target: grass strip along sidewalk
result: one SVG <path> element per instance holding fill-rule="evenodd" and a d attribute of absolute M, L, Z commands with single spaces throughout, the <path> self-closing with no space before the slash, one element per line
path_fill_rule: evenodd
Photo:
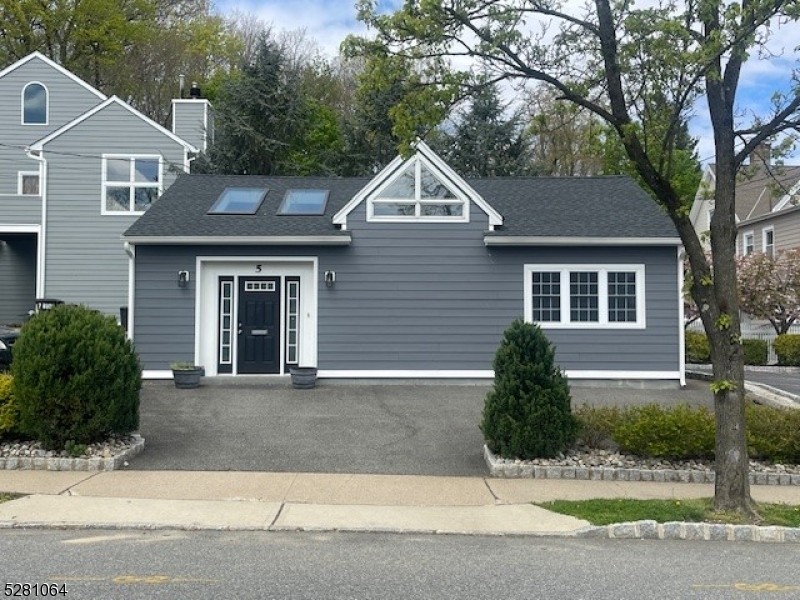
<path fill-rule="evenodd" d="M 555 501 L 536 504 L 551 511 L 584 519 L 597 526 L 643 520 L 654 520 L 660 523 L 676 521 L 720 523 L 725 524 L 748 524 L 739 514 L 714 512 L 713 499 L 661 500 L 609 499 L 599 499 L 580 501 Z M 777 504 L 759 503 L 757 509 L 762 519 L 759 525 L 771 526 L 800 527 L 800 506 Z"/>

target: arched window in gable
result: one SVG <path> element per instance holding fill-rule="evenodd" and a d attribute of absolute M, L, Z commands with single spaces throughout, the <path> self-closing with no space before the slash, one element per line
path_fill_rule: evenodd
<path fill-rule="evenodd" d="M 39 125 L 48 123 L 48 92 L 43 84 L 37 82 L 33 82 L 26 85 L 23 91 L 22 100 L 22 123 Z"/>

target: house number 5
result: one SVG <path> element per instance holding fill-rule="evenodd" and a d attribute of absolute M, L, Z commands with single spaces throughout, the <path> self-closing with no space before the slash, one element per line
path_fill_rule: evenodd
<path fill-rule="evenodd" d="M 262 270 L 262 266 L 261 264 L 257 264 L 255 267 L 255 271 L 256 273 L 260 273 Z"/>

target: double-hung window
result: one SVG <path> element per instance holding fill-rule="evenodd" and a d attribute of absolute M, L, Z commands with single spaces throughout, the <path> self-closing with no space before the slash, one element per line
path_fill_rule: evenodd
<path fill-rule="evenodd" d="M 545 328 L 643 328 L 645 324 L 645 271 L 643 265 L 534 265 L 524 266 L 524 301 L 525 319 L 536 323 Z"/>
<path fill-rule="evenodd" d="M 773 257 L 775 256 L 775 236 L 773 227 L 769 227 L 762 230 L 762 249 L 764 253 L 768 256 Z"/>
<path fill-rule="evenodd" d="M 143 214 L 161 194 L 163 188 L 162 161 L 159 156 L 139 156 L 105 155 L 102 161 L 102 191 L 103 201 L 102 210 L 103 214 Z"/>
<path fill-rule="evenodd" d="M 754 252 L 754 232 L 749 231 L 742 234 L 742 256 L 748 256 Z"/>

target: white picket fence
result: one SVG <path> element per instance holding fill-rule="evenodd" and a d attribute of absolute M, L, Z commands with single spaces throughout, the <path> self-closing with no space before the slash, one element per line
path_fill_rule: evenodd
<path fill-rule="evenodd" d="M 742 323 L 742 335 L 743 339 L 754 339 L 763 340 L 768 342 L 768 355 L 767 364 L 777 364 L 777 357 L 773 347 L 773 343 L 777 335 L 773 327 L 769 324 L 757 326 L 749 323 Z M 698 331 L 704 334 L 704 329 L 702 324 L 698 319 L 687 326 L 687 331 Z M 800 334 L 800 323 L 795 323 L 790 328 L 788 333 L 796 334 Z"/>

